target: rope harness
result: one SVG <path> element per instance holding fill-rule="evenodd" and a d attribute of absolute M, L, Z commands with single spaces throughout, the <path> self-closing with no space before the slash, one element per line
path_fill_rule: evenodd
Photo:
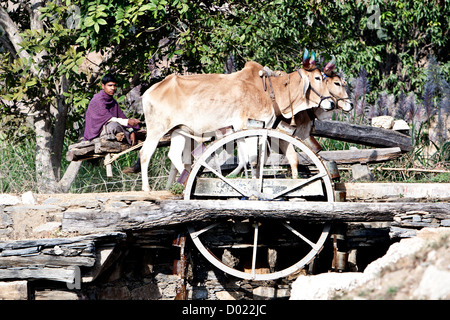
<path fill-rule="evenodd" d="M 320 107 L 323 100 L 328 100 L 326 99 L 332 98 L 330 94 L 330 96 L 323 96 L 315 89 L 310 85 L 309 84 L 309 88 L 318 96 L 320 100 L 318 106 L 319 107 Z M 297 71 L 301 78 L 300 70 L 301 69 L 297 69 Z M 318 68 L 315 68 L 307 71 L 312 71 Z"/>
<path fill-rule="evenodd" d="M 272 104 L 276 117 L 278 117 L 282 114 L 277 102 L 276 101 L 271 79 L 272 75 L 269 75 L 266 71 L 262 76 L 261 75 L 264 91 L 267 91 L 267 79 L 268 81 L 270 90 L 269 95 L 272 101 Z M 339 98 L 335 96 L 330 92 L 330 96 L 323 96 L 315 89 L 309 84 L 309 88 L 318 96 L 320 100 L 318 106 L 319 108 L 323 100 L 326 100 L 332 98 L 336 99 L 336 106 L 338 101 L 347 99 L 349 98 Z M 291 121 L 291 126 L 296 126 L 293 107 L 290 94 L 290 77 L 288 73 L 288 79 L 285 85 L 288 86 L 289 104 L 291 111 L 292 116 Z M 297 71 L 301 79 L 302 76 L 299 69 Z M 307 70 L 312 71 L 316 69 Z"/>

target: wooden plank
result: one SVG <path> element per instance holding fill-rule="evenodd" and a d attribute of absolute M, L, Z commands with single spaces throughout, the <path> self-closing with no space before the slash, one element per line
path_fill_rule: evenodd
<path fill-rule="evenodd" d="M 392 160 L 401 157 L 403 154 L 399 147 L 393 147 L 391 148 L 365 149 L 353 150 L 320 151 L 318 154 L 323 160 L 334 161 L 338 164 L 375 163 Z M 288 162 L 285 156 L 280 154 L 271 154 L 266 161 L 266 165 L 288 165 Z M 298 156 L 300 166 L 301 165 L 311 165 L 313 164 L 310 158 L 306 157 L 302 152 Z"/>
<path fill-rule="evenodd" d="M 71 150 L 67 151 L 66 156 L 66 160 L 69 161 L 77 161 L 82 158 L 85 157 L 87 157 L 87 155 L 93 154 L 95 149 L 95 145 L 91 145 L 86 147 L 78 149 L 79 148 L 75 148 Z"/>
<path fill-rule="evenodd" d="M 16 256 L 0 257 L 0 267 L 13 267 L 33 265 L 34 266 L 40 265 L 43 266 L 47 265 L 56 266 L 83 266 L 90 267 L 94 266 L 95 262 L 95 258 L 91 257 L 77 256 L 58 256 L 42 254 L 31 256 Z"/>
<path fill-rule="evenodd" d="M 332 203 L 322 202 L 272 201 L 209 200 L 170 200 L 160 202 L 159 206 L 150 207 L 143 207 L 138 210 L 119 209 L 114 212 L 98 212 L 94 214 L 86 212 L 72 212 L 68 210 L 64 213 L 62 225 L 63 231 L 76 231 L 80 233 L 98 232 L 98 228 L 105 228 L 109 230 L 135 230 L 177 225 L 208 219 L 229 218 L 235 217 L 244 218 L 252 217 L 289 220 L 295 219 L 320 222 L 331 221 L 349 222 L 354 221 L 364 222 L 377 221 L 392 221 L 395 215 L 419 210 L 432 213 L 442 218 L 450 217 L 450 203 L 403 203 L 399 202 L 391 203 L 343 202 L 336 202 Z"/>
<path fill-rule="evenodd" d="M 388 161 L 401 157 L 403 154 L 399 147 L 394 147 L 390 148 L 367 149 L 351 150 L 324 151 L 318 152 L 322 159 L 330 161 L 334 161 L 338 164 L 348 164 L 363 163 L 367 164 Z"/>
<path fill-rule="evenodd" d="M 436 201 L 450 201 L 450 183 L 335 183 L 335 189 L 339 191 L 345 191 L 347 199 L 386 200 L 390 199 L 403 200 L 408 199 L 408 201 L 415 200 L 428 199 Z"/>
<path fill-rule="evenodd" d="M 315 136 L 323 137 L 354 143 L 375 147 L 399 147 L 404 152 L 409 152 L 412 148 L 412 138 L 409 136 L 396 131 L 368 126 L 351 124 L 338 121 L 322 120 L 315 120 L 311 133 Z"/>
<path fill-rule="evenodd" d="M 241 194 L 231 187 L 231 186 L 220 179 L 214 178 L 201 178 L 196 181 L 195 195 L 200 196 L 219 197 L 223 198 L 230 197 L 239 197 Z M 279 193 L 288 188 L 290 188 L 307 179 L 263 179 L 263 188 L 264 192 L 271 195 Z M 322 196 L 323 194 L 322 184 L 320 180 L 312 182 L 300 189 L 290 192 L 285 195 L 287 197 Z M 258 180 L 254 179 L 230 179 L 231 182 L 243 190 L 250 190 L 248 189 L 256 190 L 257 188 Z"/>
<path fill-rule="evenodd" d="M 11 249 L 15 249 L 31 247 L 39 246 L 46 247 L 53 247 L 57 245 L 65 245 L 83 241 L 88 241 L 90 240 L 103 242 L 116 241 L 123 239 L 127 237 L 125 233 L 121 232 L 114 232 L 100 233 L 96 232 L 95 234 L 72 237 L 60 238 L 50 238 L 42 239 L 26 240 L 4 241 L 0 242 L 0 250 Z"/>
<path fill-rule="evenodd" d="M 15 256 L 17 256 L 29 254 L 33 254 L 39 252 L 39 247 L 35 246 L 37 247 L 27 247 L 27 248 L 3 250 L 0 255 L 0 257 Z"/>
<path fill-rule="evenodd" d="M 64 282 L 73 283 L 75 279 L 76 272 L 74 268 L 50 268 L 44 267 L 42 268 L 20 268 L 0 269 L 0 279 L 28 279 L 32 280 L 43 279 Z"/>

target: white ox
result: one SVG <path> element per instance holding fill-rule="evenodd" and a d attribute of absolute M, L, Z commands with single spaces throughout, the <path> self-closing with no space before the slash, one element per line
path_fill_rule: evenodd
<path fill-rule="evenodd" d="M 288 119 L 299 112 L 319 105 L 326 110 L 331 110 L 334 106 L 327 88 L 324 84 L 321 72 L 317 69 L 310 71 L 302 69 L 283 76 L 271 78 L 271 84 L 267 84 L 267 92 L 264 88 L 259 72 L 263 68 L 259 63 L 249 61 L 242 70 L 231 74 L 209 74 L 182 76 L 171 75 L 154 85 L 143 94 L 142 99 L 147 131 L 147 137 L 140 152 L 143 184 L 142 188 L 145 192 L 150 190 L 148 180 L 148 170 L 149 162 L 160 140 L 166 133 L 177 130 L 177 137 L 182 137 L 181 132 L 200 136 L 205 133 L 232 125 L 235 131 L 245 128 L 248 119 L 263 121 L 266 127 L 272 127 L 276 119 L 281 114 Z M 181 156 L 184 148 L 180 146 L 174 150 L 170 149 L 169 156 L 172 162 L 180 173 L 185 169 Z M 270 92 L 276 103 L 275 107 Z"/>

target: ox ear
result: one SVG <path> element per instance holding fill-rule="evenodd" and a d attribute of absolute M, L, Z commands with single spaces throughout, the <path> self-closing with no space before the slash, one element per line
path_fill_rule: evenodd
<path fill-rule="evenodd" d="M 303 92 L 303 97 L 307 96 L 306 95 L 306 93 L 310 85 L 310 83 L 309 79 L 305 74 L 301 72 L 301 74 L 300 72 L 301 78 L 303 82 L 303 89 L 302 94 Z"/>

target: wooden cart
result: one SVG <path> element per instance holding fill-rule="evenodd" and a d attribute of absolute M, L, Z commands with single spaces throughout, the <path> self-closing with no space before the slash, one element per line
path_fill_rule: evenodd
<path fill-rule="evenodd" d="M 275 129 L 265 129 L 253 120 L 247 127 L 248 129 L 235 132 L 228 127 L 218 131 L 211 142 L 199 144 L 192 153 L 194 162 L 189 172 L 185 175 L 181 175 L 179 181 L 185 185 L 184 200 L 195 200 L 210 199 L 237 201 L 311 201 L 330 202 L 341 201 L 345 199 L 341 191 L 336 191 L 334 185 L 339 178 L 337 164 L 371 163 L 395 159 L 411 149 L 411 137 L 405 134 L 389 130 L 364 126 L 352 125 L 335 121 L 316 121 L 310 137 L 303 141 L 293 136 L 293 128 L 283 122 Z M 305 267 L 320 253 L 330 233 L 330 224 L 327 220 L 322 222 L 286 219 L 271 212 L 270 218 L 230 218 L 212 221 L 198 221 L 188 226 L 188 231 L 195 245 L 204 257 L 220 270 L 239 278 L 253 280 L 272 280 L 285 277 Z M 112 135 L 88 141 L 84 141 L 71 146 L 67 155 L 67 160 L 76 161 L 99 157 L 105 157 L 104 163 L 107 167 L 116 159 L 126 153 L 141 147 L 142 142 L 131 148 Z M 336 151 L 322 151 L 314 136 L 325 137 L 382 148 L 371 149 Z M 292 178 L 286 158 L 278 149 L 282 143 L 292 145 L 299 160 L 299 175 L 297 179 Z M 242 156 L 240 149 L 242 144 L 253 141 L 257 158 L 254 166 L 238 159 Z M 229 175 L 238 165 L 243 165 L 243 170 L 238 174 Z M 167 135 L 161 141 L 159 146 L 167 146 L 171 141 Z"/>

